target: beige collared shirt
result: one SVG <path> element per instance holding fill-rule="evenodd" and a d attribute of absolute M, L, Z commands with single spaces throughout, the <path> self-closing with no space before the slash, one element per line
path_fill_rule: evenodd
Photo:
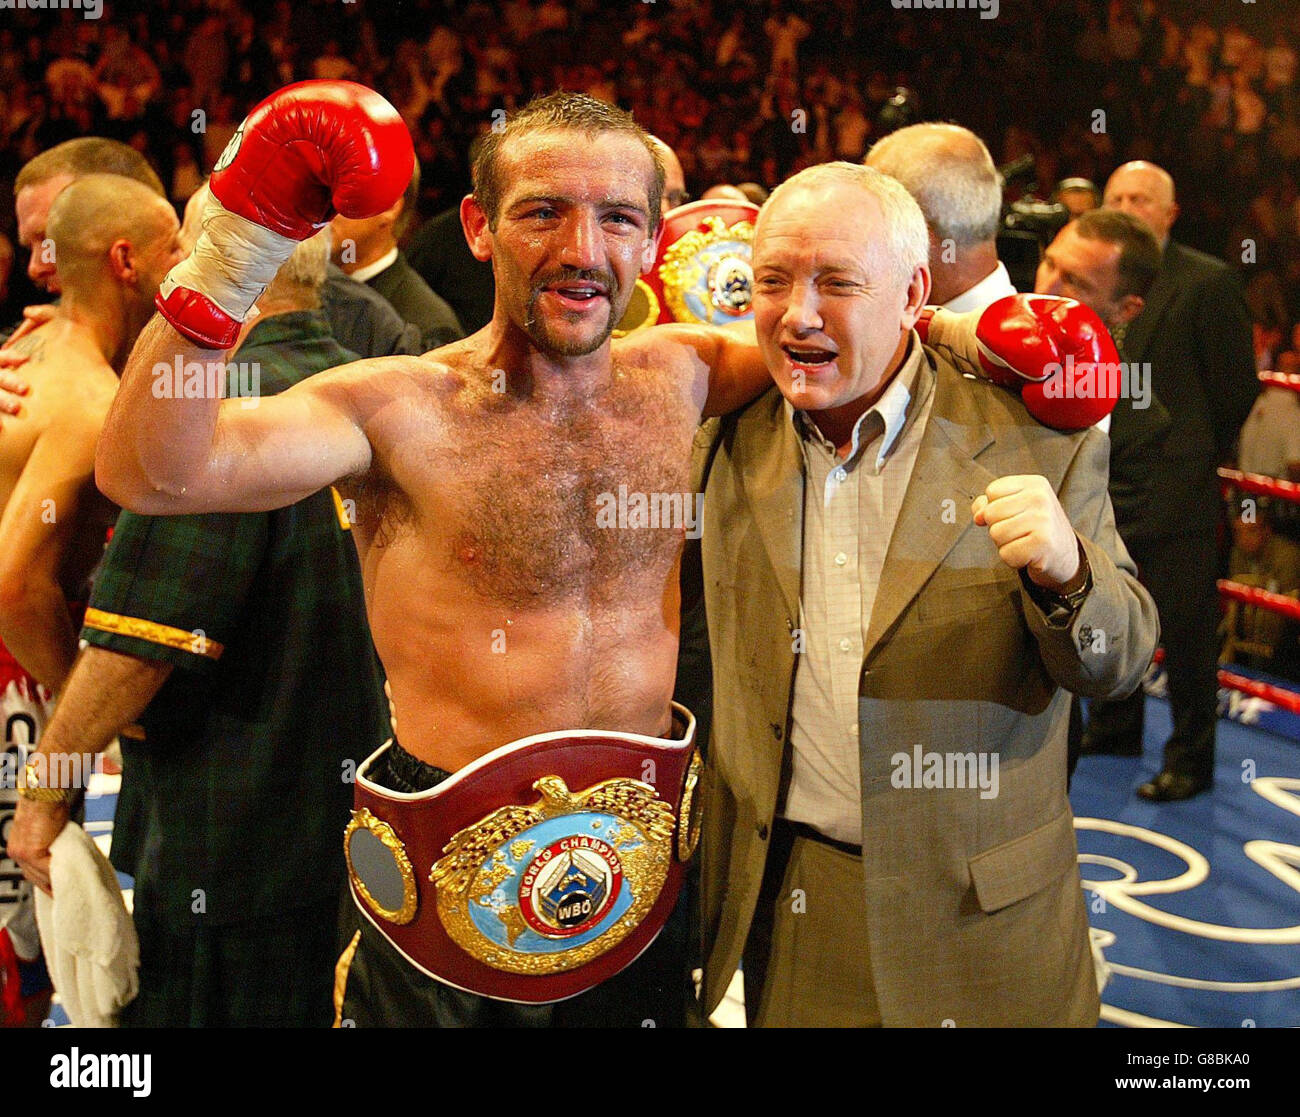
<path fill-rule="evenodd" d="M 797 656 L 791 725 L 792 767 L 781 815 L 813 827 L 828 837 L 852 844 L 861 844 L 859 690 L 866 635 L 883 565 L 933 401 L 935 375 L 914 334 L 905 361 L 882 396 L 856 423 L 849 452 L 841 462 L 836 450 L 804 413 L 785 405 L 801 441 L 805 475 L 800 627 L 803 651 Z"/>

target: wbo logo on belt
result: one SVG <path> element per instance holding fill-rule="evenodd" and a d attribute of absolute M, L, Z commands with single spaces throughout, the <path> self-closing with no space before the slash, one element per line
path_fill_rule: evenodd
<path fill-rule="evenodd" d="M 544 734 L 496 749 L 428 792 L 408 796 L 382 788 L 364 775 L 385 749 L 378 750 L 358 771 L 354 817 L 344 835 L 353 897 L 370 922 L 420 970 L 445 983 L 486 996 L 527 1003 L 545 1003 L 582 993 L 627 966 L 655 938 L 674 906 L 687 862 L 698 843 L 700 817 L 695 795 L 702 762 L 693 747 L 694 718 L 676 706 L 677 739 L 588 732 Z M 658 777 L 654 785 L 636 777 L 649 769 Z M 508 803 L 482 814 L 484 802 Z"/>

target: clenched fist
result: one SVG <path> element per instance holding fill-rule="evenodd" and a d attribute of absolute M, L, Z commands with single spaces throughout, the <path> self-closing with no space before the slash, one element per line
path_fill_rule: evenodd
<path fill-rule="evenodd" d="M 971 503 L 974 522 L 989 529 L 990 537 L 999 550 L 999 557 L 1012 569 L 1025 569 L 1027 575 L 1035 584 L 1058 593 L 1073 592 L 1080 569 L 1079 544 L 1074 531 L 1053 489 L 1045 477 L 1034 475 L 1013 475 L 996 479 Z"/>

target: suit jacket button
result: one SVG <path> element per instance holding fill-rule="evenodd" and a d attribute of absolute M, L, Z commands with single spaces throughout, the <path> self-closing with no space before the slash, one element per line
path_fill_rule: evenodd
<path fill-rule="evenodd" d="M 771 723 L 771 728 L 773 732 L 775 739 L 781 740 L 783 736 L 783 730 L 780 724 L 776 723 Z"/>
<path fill-rule="evenodd" d="M 767 824 L 760 822 L 757 826 L 757 834 L 760 840 L 767 841 L 769 831 Z"/>

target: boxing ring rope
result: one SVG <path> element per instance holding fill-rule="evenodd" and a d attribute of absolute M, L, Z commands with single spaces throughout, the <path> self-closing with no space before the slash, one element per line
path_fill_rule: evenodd
<path fill-rule="evenodd" d="M 1265 496 L 1300 505 L 1300 483 L 1220 466 L 1217 472 L 1225 492 L 1232 490 Z M 1217 585 L 1221 599 L 1235 601 L 1274 613 L 1300 623 L 1300 601 L 1294 597 L 1269 591 L 1226 579 L 1219 579 Z M 1265 682 L 1248 678 L 1229 669 L 1221 668 L 1217 671 L 1219 685 L 1266 701 L 1291 713 L 1300 714 L 1300 693 Z M 1258 378 L 1264 387 L 1277 387 L 1300 393 L 1300 375 L 1265 371 L 1258 374 Z M 1157 653 L 1157 661 L 1163 657 L 1161 648 Z"/>
<path fill-rule="evenodd" d="M 1300 392 L 1300 374 L 1283 374 L 1285 373 L 1269 372 L 1260 372 L 1257 377 L 1263 385 L 1283 388 Z"/>

